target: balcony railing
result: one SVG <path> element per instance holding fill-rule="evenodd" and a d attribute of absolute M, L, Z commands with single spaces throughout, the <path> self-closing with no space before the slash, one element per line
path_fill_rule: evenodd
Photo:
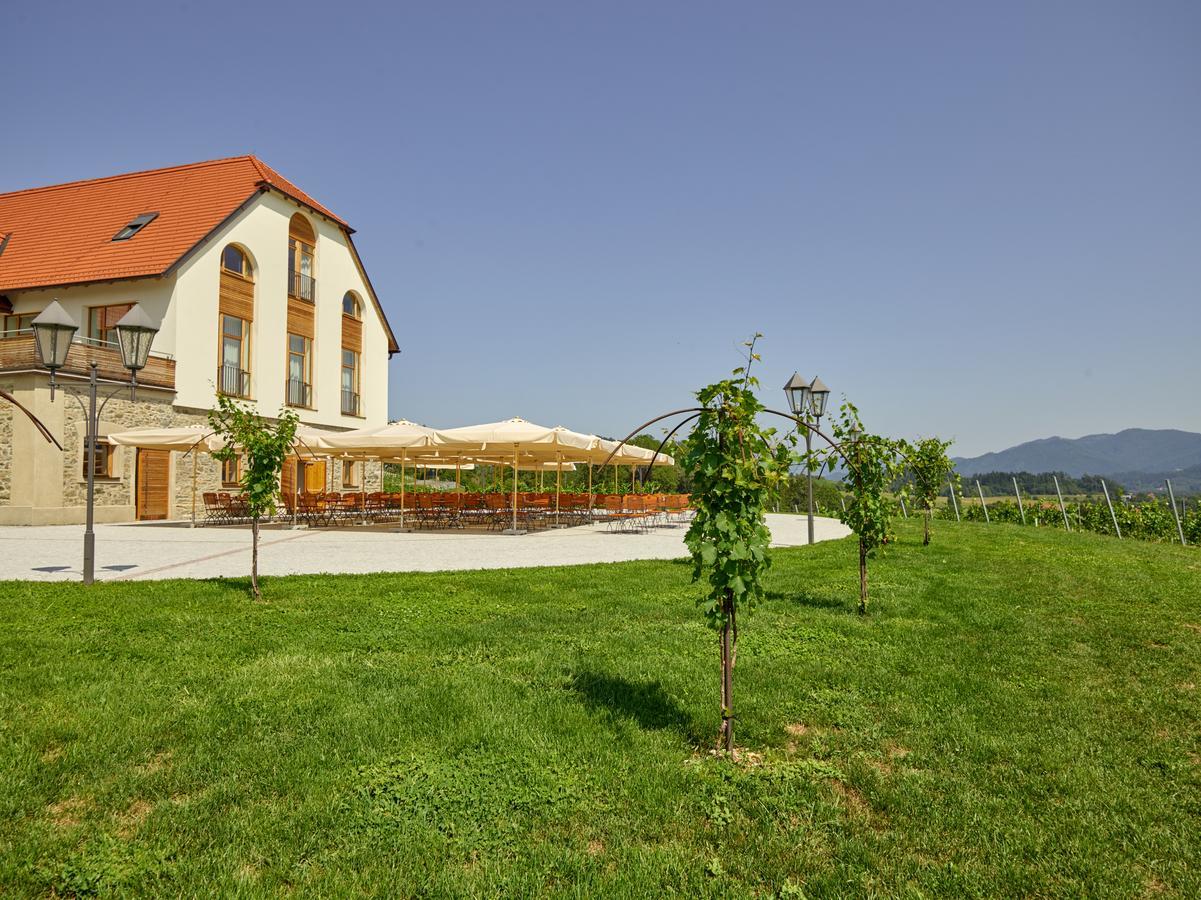
<path fill-rule="evenodd" d="M 359 416 L 360 396 L 357 392 L 343 390 L 341 393 L 341 411 L 343 415 Z"/>
<path fill-rule="evenodd" d="M 246 398 L 250 397 L 250 373 L 235 366 L 219 365 L 217 371 L 217 380 L 218 390 L 222 393 L 232 397 Z"/>
<path fill-rule="evenodd" d="M 97 362 L 99 378 L 107 380 L 127 381 L 130 373 L 124 367 L 117 344 L 76 335 L 60 375 L 86 375 L 92 361 Z M 37 353 L 32 329 L 0 331 L 0 371 L 37 371 L 47 373 Z M 175 388 L 175 359 L 170 355 L 152 350 L 145 366 L 138 374 L 138 381 L 140 385 Z"/>
<path fill-rule="evenodd" d="M 315 277 L 296 271 L 289 271 L 289 295 L 311 302 L 315 302 Z"/>
<path fill-rule="evenodd" d="M 311 385 L 298 379 L 288 379 L 287 386 L 287 401 L 288 405 L 308 408 L 312 406 L 312 390 Z"/>

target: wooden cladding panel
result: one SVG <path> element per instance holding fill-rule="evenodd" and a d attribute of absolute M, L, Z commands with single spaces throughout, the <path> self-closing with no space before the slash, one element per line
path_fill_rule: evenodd
<path fill-rule="evenodd" d="M 98 363 L 98 376 L 102 379 L 121 381 L 129 381 L 129 372 L 124 367 L 118 350 L 105 347 L 94 347 L 76 343 L 70 349 L 66 363 L 61 372 L 87 375 L 92 360 Z M 0 339 L 0 371 L 26 371 L 33 370 L 47 373 L 37 354 L 33 334 Z M 138 374 L 139 384 L 171 388 L 175 387 L 175 360 L 151 355 L 146 365 Z"/>
<path fill-rule="evenodd" d="M 219 310 L 222 314 L 231 315 L 251 322 L 254 317 L 254 283 L 223 270 L 221 273 Z"/>
<path fill-rule="evenodd" d="M 288 300 L 287 313 L 287 329 L 288 333 L 302 336 L 311 339 L 315 337 L 314 304 L 291 296 Z"/>
<path fill-rule="evenodd" d="M 309 221 L 303 216 L 298 213 L 291 217 L 289 225 L 289 237 L 299 240 L 310 245 L 314 245 L 316 241 L 316 235 Z"/>
<path fill-rule="evenodd" d="M 343 314 L 342 321 L 342 345 L 343 349 L 349 349 L 362 354 L 362 321 Z"/>

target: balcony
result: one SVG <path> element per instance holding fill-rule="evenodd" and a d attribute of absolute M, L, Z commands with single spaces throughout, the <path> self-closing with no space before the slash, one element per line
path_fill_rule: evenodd
<path fill-rule="evenodd" d="M 287 404 L 291 406 L 308 408 L 312 408 L 312 389 L 311 385 L 297 379 L 289 379 L 287 383 Z"/>
<path fill-rule="evenodd" d="M 235 366 L 221 365 L 217 367 L 217 387 L 219 392 L 228 396 L 246 399 L 250 398 L 250 373 Z"/>
<path fill-rule="evenodd" d="M 315 302 L 315 278 L 297 271 L 289 271 L 288 295 L 310 302 Z"/>
<path fill-rule="evenodd" d="M 360 416 L 360 396 L 357 392 L 342 390 L 341 395 L 341 411 L 343 415 Z"/>
<path fill-rule="evenodd" d="M 117 344 L 76 336 L 63 368 L 59 370 L 59 376 L 68 375 L 88 376 L 91 362 L 97 362 L 99 379 L 126 382 L 130 374 L 123 364 Z M 0 372 L 10 373 L 30 371 L 48 373 L 38 357 L 32 329 L 0 333 Z M 152 351 L 145 367 L 138 372 L 138 385 L 175 389 L 175 359 L 170 355 Z"/>

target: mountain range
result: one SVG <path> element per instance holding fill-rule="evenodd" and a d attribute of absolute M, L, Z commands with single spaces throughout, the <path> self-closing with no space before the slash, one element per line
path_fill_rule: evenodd
<path fill-rule="evenodd" d="M 1171 478 L 1175 489 L 1182 491 L 1201 491 L 1201 434 L 1173 429 L 1127 429 L 1114 434 L 1096 434 L 1073 439 L 1053 437 L 1026 442 L 1004 450 L 970 458 L 953 458 L 958 472 L 965 477 L 988 472 L 1061 472 L 1074 476 L 1089 474 L 1106 476 L 1133 490 L 1163 489 L 1163 478 Z"/>

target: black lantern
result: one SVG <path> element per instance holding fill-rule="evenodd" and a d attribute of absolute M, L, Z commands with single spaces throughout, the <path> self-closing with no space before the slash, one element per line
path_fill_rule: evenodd
<path fill-rule="evenodd" d="M 139 304 L 135 304 L 117 323 L 115 329 L 124 367 L 134 373 L 145 367 L 153 339 L 159 330 Z"/>
<path fill-rule="evenodd" d="M 785 385 L 784 389 L 790 409 L 795 417 L 805 417 L 809 405 L 810 385 L 794 372 L 794 374 Z"/>
<path fill-rule="evenodd" d="M 79 328 L 57 300 L 53 300 L 31 323 L 34 333 L 36 350 L 43 366 L 50 370 L 51 399 L 53 399 L 56 371 L 64 366 L 74 337 Z"/>
<path fill-rule="evenodd" d="M 815 377 L 809 389 L 811 401 L 811 406 L 814 416 L 819 419 L 825 414 L 827 406 L 830 389 L 823 383 L 819 377 Z"/>

